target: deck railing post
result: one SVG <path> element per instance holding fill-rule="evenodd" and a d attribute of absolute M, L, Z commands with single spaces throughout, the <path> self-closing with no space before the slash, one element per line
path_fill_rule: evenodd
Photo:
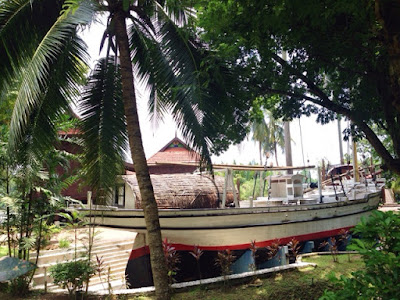
<path fill-rule="evenodd" d="M 322 203 L 323 202 L 322 189 L 321 171 L 321 168 L 319 167 L 317 168 L 318 178 L 318 183 L 319 199 L 320 201 L 318 202 Z"/>
<path fill-rule="evenodd" d="M 227 195 L 228 178 L 228 169 L 224 169 L 225 173 L 225 177 L 224 180 L 225 178 L 224 184 L 223 195 L 222 199 L 221 208 L 225 208 Z"/>

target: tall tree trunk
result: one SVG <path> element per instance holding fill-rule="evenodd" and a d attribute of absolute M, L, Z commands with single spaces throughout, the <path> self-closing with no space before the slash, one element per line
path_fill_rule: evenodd
<path fill-rule="evenodd" d="M 157 204 L 155 198 L 144 151 L 142 141 L 136 102 L 132 65 L 130 53 L 125 18 L 126 14 L 121 8 L 116 11 L 114 18 L 116 39 L 120 53 L 119 54 L 121 69 L 123 96 L 124 107 L 127 123 L 127 129 L 130 149 L 143 204 L 144 213 L 147 231 L 147 241 L 149 246 L 154 285 L 155 285 L 157 299 L 171 299 L 168 281 L 168 273 L 163 251 Z"/>
<path fill-rule="evenodd" d="M 7 239 L 8 249 L 9 257 L 12 257 L 11 249 L 11 245 L 10 228 L 10 209 L 8 205 L 7 207 Z"/>

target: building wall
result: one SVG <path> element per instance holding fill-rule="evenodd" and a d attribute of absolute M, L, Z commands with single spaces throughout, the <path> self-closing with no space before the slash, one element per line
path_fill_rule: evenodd
<path fill-rule="evenodd" d="M 170 165 L 158 165 L 156 166 L 149 166 L 149 173 L 152 174 L 168 174 L 187 173 L 192 173 L 196 170 L 197 166 L 190 166 Z"/>
<path fill-rule="evenodd" d="M 133 192 L 129 185 L 126 182 L 125 185 L 125 208 L 128 209 L 135 209 L 136 201 L 136 197 Z"/>
<path fill-rule="evenodd" d="M 66 189 L 62 191 L 62 196 L 68 196 L 72 198 L 84 202 L 82 203 L 87 203 L 87 192 L 90 190 L 89 187 L 82 184 L 83 180 L 78 180 Z M 57 167 L 57 173 L 60 175 L 71 175 L 75 173 L 79 170 L 80 166 L 79 162 L 73 159 L 70 163 L 70 169 L 67 171 L 60 167 Z M 81 153 L 81 147 L 75 144 L 72 144 L 68 142 L 62 141 L 58 149 L 74 154 Z"/>

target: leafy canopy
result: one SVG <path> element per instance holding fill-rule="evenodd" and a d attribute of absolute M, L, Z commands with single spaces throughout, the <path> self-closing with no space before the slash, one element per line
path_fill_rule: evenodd
<path fill-rule="evenodd" d="M 234 63 L 244 66 L 239 76 L 243 77 L 241 82 L 250 95 L 264 98 L 266 108 L 274 109 L 275 115 L 289 120 L 304 115 L 316 114 L 318 122 L 324 124 L 333 120 L 340 114 L 351 120 L 353 125 L 345 131 L 347 137 L 350 133 L 357 138 L 366 138 L 391 170 L 399 174 L 400 136 L 399 112 L 394 104 L 396 100 L 391 79 L 391 70 L 396 70 L 392 62 L 395 58 L 390 53 L 390 45 L 385 38 L 385 32 L 375 10 L 375 2 L 370 0 L 352 1 L 279 0 L 250 2 L 242 0 L 234 1 L 203 1 L 198 7 L 199 15 L 199 27 L 203 28 L 203 39 L 222 56 Z M 381 141 L 381 131 L 391 139 L 392 145 L 387 145 Z M 398 22 L 393 21 L 392 28 L 400 32 Z M 392 1 L 386 1 L 382 5 L 389 5 Z"/>

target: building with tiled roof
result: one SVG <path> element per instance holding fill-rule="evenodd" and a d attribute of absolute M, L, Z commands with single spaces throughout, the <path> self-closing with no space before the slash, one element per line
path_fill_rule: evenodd
<path fill-rule="evenodd" d="M 151 174 L 164 174 L 187 173 L 193 173 L 196 169 L 198 163 L 200 159 L 200 155 L 196 152 L 190 149 L 183 141 L 176 137 L 175 137 L 156 153 L 147 160 L 149 170 Z M 168 165 L 164 163 L 194 163 L 194 166 L 180 165 Z"/>

